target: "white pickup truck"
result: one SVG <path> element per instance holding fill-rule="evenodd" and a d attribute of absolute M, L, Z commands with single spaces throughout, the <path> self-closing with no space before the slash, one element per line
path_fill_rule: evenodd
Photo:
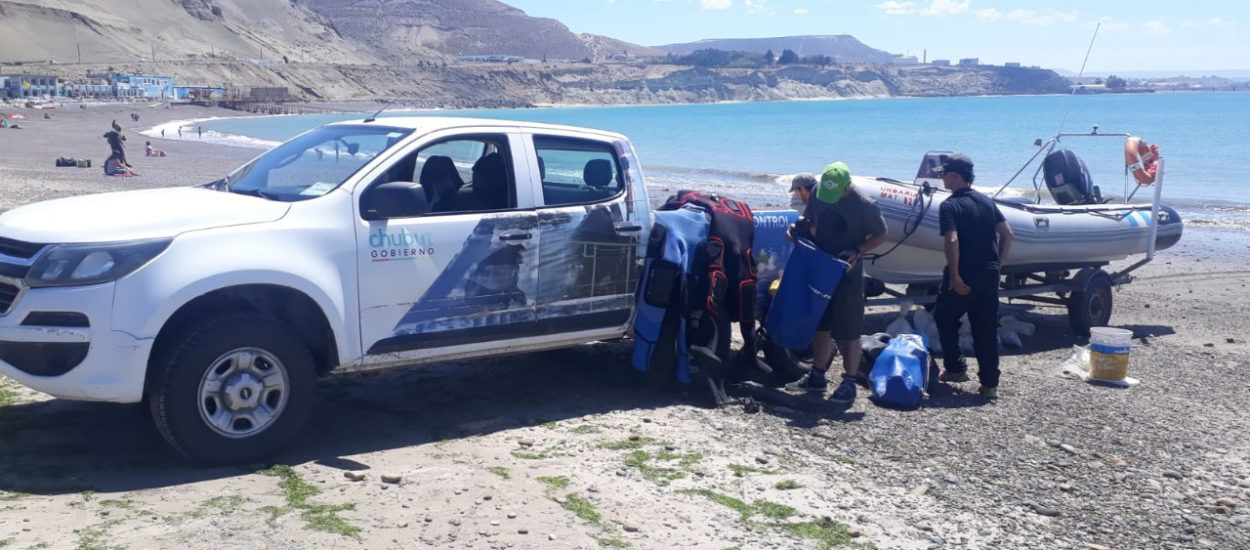
<path fill-rule="evenodd" d="M 288 141 L 208 185 L 79 196 L 26 205 L 0 215 L 0 372 L 24 385 L 63 399 L 132 403 L 148 400 L 155 424 L 172 447 L 194 460 L 211 463 L 246 462 L 274 453 L 298 431 L 312 410 L 318 376 L 330 373 L 556 348 L 628 334 L 636 285 L 651 223 L 651 212 L 635 152 L 626 137 L 605 131 L 511 121 L 423 117 L 370 118 L 319 126 Z"/>

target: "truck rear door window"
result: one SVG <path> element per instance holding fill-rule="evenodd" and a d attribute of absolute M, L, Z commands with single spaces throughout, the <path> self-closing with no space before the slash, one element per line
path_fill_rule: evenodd
<path fill-rule="evenodd" d="M 550 206 L 595 203 L 614 197 L 624 191 L 623 180 L 614 151 L 610 143 L 551 136 L 534 136 L 534 145 L 538 158 L 539 172 L 541 177 L 544 204 Z"/>

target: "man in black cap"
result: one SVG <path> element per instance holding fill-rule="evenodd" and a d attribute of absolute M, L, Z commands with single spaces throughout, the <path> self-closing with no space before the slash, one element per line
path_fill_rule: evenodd
<path fill-rule="evenodd" d="M 796 175 L 792 178 L 790 192 L 792 193 L 791 208 L 796 210 L 802 216 L 814 190 L 818 182 L 813 174 L 804 172 Z"/>
<path fill-rule="evenodd" d="M 1000 275 L 1001 266 L 1008 254 L 1013 237 L 1012 231 L 992 199 L 970 187 L 974 179 L 973 161 L 964 154 L 954 153 L 943 160 L 941 168 L 944 185 L 952 194 L 939 205 L 940 232 L 944 239 L 947 264 L 937 300 L 935 316 L 943 351 L 943 372 L 938 376 L 942 382 L 964 382 L 969 380 L 966 363 L 958 344 L 960 318 L 966 313 L 970 322 L 978 366 L 979 393 L 990 399 L 997 399 L 999 378 L 998 338 L 997 334 Z"/>

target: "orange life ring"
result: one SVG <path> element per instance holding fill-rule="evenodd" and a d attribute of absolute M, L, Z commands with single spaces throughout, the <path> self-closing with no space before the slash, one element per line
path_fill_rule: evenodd
<path fill-rule="evenodd" d="M 1139 185 L 1151 185 L 1156 181 L 1158 169 L 1158 162 L 1161 158 L 1158 145 L 1154 144 L 1148 144 L 1144 139 L 1135 136 L 1127 138 L 1124 151 L 1125 157 L 1126 169 L 1131 173 Z"/>

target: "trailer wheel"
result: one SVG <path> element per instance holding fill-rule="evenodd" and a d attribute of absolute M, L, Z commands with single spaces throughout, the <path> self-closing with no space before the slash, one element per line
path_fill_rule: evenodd
<path fill-rule="evenodd" d="M 1113 305 L 1112 288 L 1112 280 L 1105 271 L 1090 268 L 1078 273 L 1074 289 L 1068 299 L 1068 313 L 1069 323 L 1077 335 L 1088 336 L 1092 327 L 1106 325 L 1110 319 Z"/>

